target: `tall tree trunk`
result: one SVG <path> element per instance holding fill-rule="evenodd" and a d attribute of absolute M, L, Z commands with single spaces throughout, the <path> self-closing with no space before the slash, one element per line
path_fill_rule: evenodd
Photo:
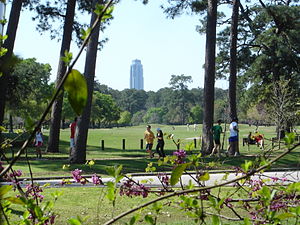
<path fill-rule="evenodd" d="M 12 114 L 9 114 L 9 132 L 12 133 L 13 133 L 13 119 Z"/>
<path fill-rule="evenodd" d="M 8 37 L 5 41 L 3 45 L 3 47 L 7 49 L 7 53 L 0 59 L 0 69 L 4 63 L 8 60 L 9 60 L 13 54 L 14 45 L 18 26 L 19 22 L 19 19 L 22 6 L 23 0 L 13 0 L 8 23 L 6 35 L 8 35 Z M 7 88 L 8 76 L 10 75 L 4 72 L 4 71 L 0 71 L 5 73 L 0 77 L 0 126 L 4 125 L 3 124 L 4 117 L 5 107 Z"/>
<path fill-rule="evenodd" d="M 60 58 L 58 68 L 56 83 L 56 87 L 57 87 L 66 71 L 65 63 L 61 59 L 62 56 L 63 58 L 65 50 L 69 51 L 72 38 L 73 25 L 75 12 L 76 0 L 68 0 L 65 19 L 63 36 L 60 53 Z M 60 129 L 61 117 L 63 101 L 63 92 L 56 100 L 53 104 L 52 107 L 51 119 L 49 137 L 47 151 L 50 152 L 59 152 L 59 143 Z"/>
<path fill-rule="evenodd" d="M 202 142 L 202 152 L 208 154 L 212 151 L 213 145 L 212 131 L 214 110 L 214 97 L 215 75 L 215 60 L 216 38 L 216 32 L 217 10 L 217 0 L 209 0 L 208 3 L 207 26 L 206 35 L 206 42 L 205 69 L 204 92 L 204 99 L 203 112 L 204 110 L 203 119 Z"/>
<path fill-rule="evenodd" d="M 73 163 L 85 163 L 86 159 L 86 151 L 88 131 L 89 126 L 90 122 L 91 107 L 92 101 L 93 89 L 95 73 L 97 54 L 99 34 L 100 32 L 100 25 L 95 28 L 92 34 L 90 40 L 88 44 L 87 49 L 84 74 L 86 78 L 88 89 L 88 97 L 86 106 L 83 111 L 82 115 L 80 117 L 78 122 L 76 135 L 75 140 L 75 148 L 72 154 L 70 161 Z M 97 17 L 95 13 L 92 13 L 90 25 L 91 28 Z"/>
<path fill-rule="evenodd" d="M 238 24 L 239 4 L 239 0 L 234 0 L 233 2 L 233 6 L 231 22 L 230 44 L 230 67 L 229 88 L 229 99 L 230 117 L 231 119 L 236 118 L 237 118 L 236 99 L 236 95 L 237 75 L 237 30 Z"/>
<path fill-rule="evenodd" d="M 239 0 L 233 0 L 233 6 L 231 22 L 230 43 L 230 66 L 229 87 L 229 106 L 230 112 L 229 112 L 231 120 L 235 119 L 236 118 L 237 119 L 236 95 L 237 77 L 237 30 L 238 24 L 239 4 Z M 237 140 L 237 143 L 233 145 L 231 151 L 234 153 L 239 153 L 239 145 Z"/>

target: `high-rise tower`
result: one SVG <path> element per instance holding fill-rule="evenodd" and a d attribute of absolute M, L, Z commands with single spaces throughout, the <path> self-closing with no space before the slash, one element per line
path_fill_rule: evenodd
<path fill-rule="evenodd" d="M 144 88 L 143 68 L 143 67 L 141 63 L 141 60 L 135 59 L 134 61 L 133 59 L 130 69 L 130 89 L 132 89 L 143 90 Z"/>

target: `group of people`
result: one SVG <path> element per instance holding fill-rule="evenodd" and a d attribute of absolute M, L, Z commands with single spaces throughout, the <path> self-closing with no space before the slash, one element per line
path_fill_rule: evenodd
<path fill-rule="evenodd" d="M 154 152 L 152 152 L 152 150 L 155 138 L 157 139 L 156 152 L 158 153 L 159 157 L 159 158 L 163 158 L 166 156 L 164 152 L 164 142 L 163 133 L 161 129 L 157 127 L 157 131 L 156 138 L 153 132 L 151 130 L 151 125 L 147 125 L 146 130 L 144 133 L 144 138 L 146 142 L 146 152 L 150 153 L 149 154 L 149 157 L 152 158 L 154 157 Z"/>
<path fill-rule="evenodd" d="M 233 118 L 229 126 L 229 139 L 228 137 L 229 144 L 227 150 L 227 155 L 232 155 L 236 156 L 240 155 L 238 143 L 238 135 L 239 131 L 238 126 L 238 120 L 237 118 Z M 219 120 L 217 121 L 217 125 L 213 126 L 212 131 L 214 143 L 214 147 L 212 151 L 211 156 L 217 153 L 218 153 L 219 158 L 221 154 L 221 133 L 223 133 L 221 123 L 223 121 Z"/>

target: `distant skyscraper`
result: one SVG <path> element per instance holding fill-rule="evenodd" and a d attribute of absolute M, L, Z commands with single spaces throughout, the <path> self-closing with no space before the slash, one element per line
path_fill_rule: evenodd
<path fill-rule="evenodd" d="M 130 69 L 130 89 L 132 89 L 143 90 L 144 88 L 143 68 L 143 67 L 141 63 L 141 60 L 135 59 L 134 61 L 133 59 Z"/>

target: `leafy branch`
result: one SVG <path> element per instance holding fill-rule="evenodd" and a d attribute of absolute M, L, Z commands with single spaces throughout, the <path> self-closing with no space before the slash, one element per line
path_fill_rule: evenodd
<path fill-rule="evenodd" d="M 296 144 L 292 147 L 288 147 L 288 149 L 284 152 L 276 157 L 265 165 L 258 167 L 260 168 L 250 170 L 249 172 L 242 176 L 228 181 L 221 184 L 216 184 L 216 185 L 197 188 L 185 190 L 177 191 L 173 193 L 163 196 L 145 203 L 138 206 L 132 209 L 122 213 L 108 221 L 103 225 L 106 225 L 113 224 L 113 223 L 126 216 L 136 211 L 152 204 L 159 201 L 173 197 L 195 192 L 199 192 L 225 186 L 226 185 L 240 181 L 250 177 L 255 174 L 266 169 L 274 163 L 291 152 L 299 146 L 300 146 L 300 142 Z"/>

